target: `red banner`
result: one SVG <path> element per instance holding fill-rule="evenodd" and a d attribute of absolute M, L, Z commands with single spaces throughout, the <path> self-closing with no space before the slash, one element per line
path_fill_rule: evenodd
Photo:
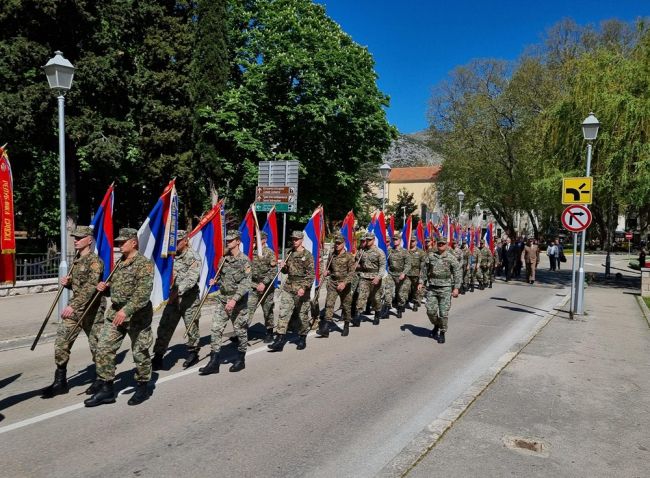
<path fill-rule="evenodd" d="M 13 194 L 13 185 L 11 169 L 8 157 L 6 151 L 0 147 L 0 283 L 15 282 L 15 259 L 14 255 L 16 250 L 15 240 L 14 219 Z"/>

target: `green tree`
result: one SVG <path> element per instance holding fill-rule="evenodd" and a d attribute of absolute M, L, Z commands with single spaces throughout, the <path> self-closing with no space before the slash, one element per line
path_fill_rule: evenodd
<path fill-rule="evenodd" d="M 395 215 L 395 224 L 400 230 L 404 225 L 404 216 L 413 215 L 414 220 L 413 222 L 414 226 L 419 217 L 417 213 L 419 208 L 414 199 L 414 193 L 408 192 L 407 188 L 400 188 L 397 195 L 397 202 L 388 204 L 386 210 L 387 215 Z"/>

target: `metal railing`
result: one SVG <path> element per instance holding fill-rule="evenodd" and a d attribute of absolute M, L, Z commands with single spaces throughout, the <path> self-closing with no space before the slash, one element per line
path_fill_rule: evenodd
<path fill-rule="evenodd" d="M 23 281 L 54 278 L 58 277 L 58 271 L 60 260 L 60 253 L 49 254 L 45 253 L 18 253 L 16 256 L 16 280 Z M 71 265 L 75 256 L 70 254 L 67 258 L 68 264 Z"/>

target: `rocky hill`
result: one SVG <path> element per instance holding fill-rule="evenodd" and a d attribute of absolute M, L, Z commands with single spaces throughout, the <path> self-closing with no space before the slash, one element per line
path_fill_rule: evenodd
<path fill-rule="evenodd" d="M 384 156 L 383 161 L 389 164 L 393 167 L 402 167 L 425 166 L 436 165 L 441 164 L 443 159 L 441 155 L 433 150 L 428 144 L 428 139 L 426 130 L 411 134 L 400 134 L 397 139 L 393 142 L 390 148 Z"/>

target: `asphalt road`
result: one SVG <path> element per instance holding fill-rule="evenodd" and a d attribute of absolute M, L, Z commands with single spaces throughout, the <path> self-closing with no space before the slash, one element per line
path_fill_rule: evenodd
<path fill-rule="evenodd" d="M 175 346 L 165 364 L 171 369 L 156 375 L 152 398 L 136 408 L 126 404 L 133 383 L 131 354 L 121 353 L 116 386 L 123 391 L 115 404 L 89 409 L 83 408 L 83 392 L 90 379 L 87 366 L 91 359 L 84 339 L 75 345 L 69 370 L 73 387 L 69 394 L 45 401 L 39 397 L 39 390 L 50 383 L 53 371 L 52 344 L 40 346 L 33 352 L 23 348 L 0 352 L 0 435 L 0 456 L 6 457 L 0 475 L 16 477 L 29 476 L 105 477 L 110 476 L 266 476 L 361 477 L 375 474 L 483 372 L 524 335 L 569 292 L 558 285 L 496 284 L 494 288 L 465 295 L 453 303 L 447 344 L 439 345 L 427 337 L 430 325 L 422 308 L 416 314 L 409 310 L 401 320 L 392 317 L 377 327 L 366 321 L 346 338 L 334 332 L 329 339 L 309 338 L 306 351 L 299 351 L 290 343 L 283 353 L 270 354 L 261 342 L 250 347 L 245 371 L 231 374 L 224 365 L 220 374 L 201 378 L 197 373 L 198 366 L 181 371 L 182 346 Z M 172 343 L 181 343 L 183 330 L 178 330 Z M 208 322 L 203 318 L 202 331 L 207 340 Z M 229 344 L 225 359 L 232 358 L 234 350 Z"/>

